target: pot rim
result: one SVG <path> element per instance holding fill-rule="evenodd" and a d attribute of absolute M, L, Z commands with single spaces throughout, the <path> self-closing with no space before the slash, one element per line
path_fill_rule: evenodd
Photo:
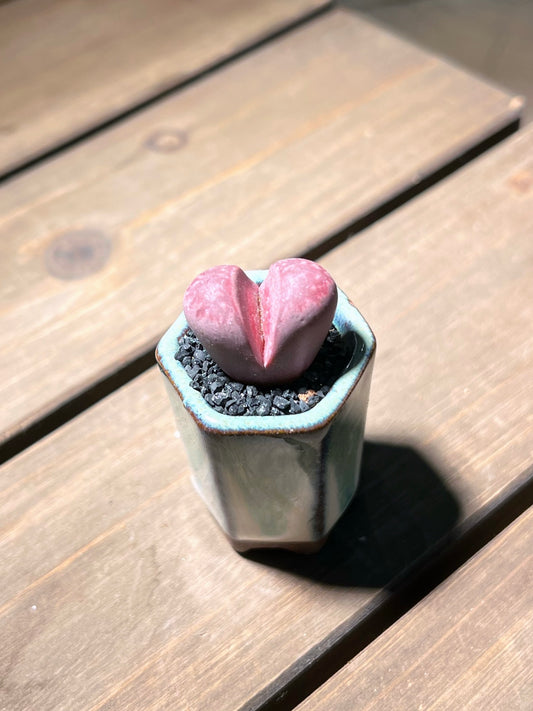
<path fill-rule="evenodd" d="M 177 340 L 188 326 L 183 312 L 163 335 L 156 348 L 156 360 L 162 372 L 200 428 L 209 433 L 223 435 L 255 434 L 277 436 L 315 431 L 328 425 L 354 389 L 373 357 L 376 349 L 376 339 L 370 327 L 358 309 L 353 305 L 344 292 L 338 288 L 338 301 L 333 323 L 342 335 L 354 333 L 354 348 L 348 365 L 327 394 L 319 403 L 305 413 L 270 416 L 245 415 L 233 416 L 217 412 L 204 400 L 201 394 L 190 386 L 190 378 L 181 364 L 174 357 L 177 350 Z M 259 285 L 266 276 L 267 270 L 246 270 L 247 276 Z"/>

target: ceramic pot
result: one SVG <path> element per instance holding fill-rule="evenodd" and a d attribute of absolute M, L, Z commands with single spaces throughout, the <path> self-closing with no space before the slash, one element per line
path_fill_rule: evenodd
<path fill-rule="evenodd" d="M 273 416 L 233 416 L 217 413 L 190 384 L 190 380 L 183 367 L 174 357 L 178 347 L 178 338 L 188 326 L 182 313 L 157 345 L 156 358 L 163 374 L 180 433 L 190 461 L 193 484 L 235 549 L 241 552 L 253 548 L 274 547 L 306 552 L 318 550 L 354 496 L 358 483 L 365 422 L 376 342 L 370 327 L 341 290 L 333 324 L 350 344 L 352 354 L 348 365 L 324 399 L 304 414 Z M 246 272 L 257 283 L 262 283 L 267 271 Z"/>

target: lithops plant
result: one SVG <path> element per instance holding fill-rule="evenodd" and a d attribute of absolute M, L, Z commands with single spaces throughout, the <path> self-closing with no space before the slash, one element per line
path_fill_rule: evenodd
<path fill-rule="evenodd" d="M 270 384 L 285 383 L 295 379 L 312 363 L 331 326 L 337 303 L 337 288 L 335 282 L 325 269 L 314 262 L 304 259 L 291 258 L 279 261 L 271 266 L 264 281 L 259 285 L 250 279 L 240 267 L 227 265 L 214 267 L 197 276 L 187 289 L 184 299 L 184 313 L 189 325 L 207 351 L 223 370 L 235 380 L 245 383 Z"/>

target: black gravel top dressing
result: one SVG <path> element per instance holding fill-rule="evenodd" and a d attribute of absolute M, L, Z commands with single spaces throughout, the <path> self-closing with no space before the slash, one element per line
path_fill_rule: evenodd
<path fill-rule="evenodd" d="M 349 362 L 353 349 L 333 326 L 311 365 L 296 381 L 275 387 L 248 385 L 234 381 L 216 364 L 189 328 L 178 340 L 178 349 L 174 357 L 180 362 L 191 379 L 191 387 L 200 392 L 207 403 L 218 412 L 234 416 L 253 415 L 258 416 L 296 414 L 308 411 L 324 398 Z"/>

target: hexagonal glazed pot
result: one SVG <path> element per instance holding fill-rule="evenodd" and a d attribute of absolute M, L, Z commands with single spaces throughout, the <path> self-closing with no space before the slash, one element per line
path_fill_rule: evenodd
<path fill-rule="evenodd" d="M 341 290 L 333 323 L 350 345 L 352 356 L 345 370 L 322 401 L 305 413 L 273 416 L 232 416 L 218 413 L 205 402 L 200 393 L 190 387 L 190 378 L 174 356 L 178 348 L 178 337 L 189 327 L 182 313 L 158 343 L 156 354 L 191 466 L 193 484 L 235 549 L 241 552 L 254 548 L 273 547 L 303 552 L 314 552 L 324 544 L 330 531 L 352 499 L 358 484 L 365 422 L 376 342 L 370 327 Z M 267 271 L 246 272 L 257 283 L 262 283 Z"/>

